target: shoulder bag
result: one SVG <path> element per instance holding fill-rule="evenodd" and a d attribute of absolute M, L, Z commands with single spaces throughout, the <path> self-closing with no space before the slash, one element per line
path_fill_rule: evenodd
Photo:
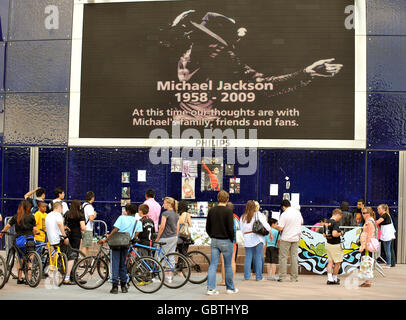
<path fill-rule="evenodd" d="M 131 235 L 127 232 L 117 232 L 110 236 L 107 242 L 110 248 L 114 250 L 118 250 L 128 248 L 132 239 L 131 240 Z M 132 234 L 134 233 L 138 220 L 136 220 L 134 227 L 132 231 Z"/>
<path fill-rule="evenodd" d="M 269 232 L 267 231 L 261 222 L 261 221 L 257 219 L 257 213 L 255 213 L 255 220 L 253 225 L 252 232 L 260 235 L 264 236 L 268 235 Z"/>
<path fill-rule="evenodd" d="M 369 241 L 366 245 L 366 249 L 370 252 L 377 252 L 379 249 L 379 242 L 377 238 L 376 239 L 377 233 L 377 227 L 375 223 L 376 222 L 371 221 L 371 222 L 374 226 L 375 231 L 374 233 L 374 237 L 370 238 L 370 243 Z"/>
<path fill-rule="evenodd" d="M 236 221 L 236 218 L 233 218 L 234 225 L 235 237 L 235 242 L 239 245 L 244 245 L 245 240 L 244 237 L 244 236 L 240 228 L 239 221 Z"/>
<path fill-rule="evenodd" d="M 189 227 L 188 220 L 189 215 L 187 212 L 186 215 L 184 222 L 181 226 L 179 230 L 179 236 L 182 238 L 188 239 L 191 238 L 191 232 Z"/>

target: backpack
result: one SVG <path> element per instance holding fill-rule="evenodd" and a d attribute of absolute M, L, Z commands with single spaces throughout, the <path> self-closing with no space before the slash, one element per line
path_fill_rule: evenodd
<path fill-rule="evenodd" d="M 81 213 L 86 219 L 86 217 L 84 209 L 87 205 L 91 205 L 89 203 L 85 202 L 81 208 Z M 87 225 L 89 221 L 89 220 L 88 218 L 85 222 L 86 227 Z"/>
<path fill-rule="evenodd" d="M 139 234 L 139 238 L 140 240 L 153 241 L 155 237 L 155 226 L 153 220 L 149 218 L 145 218 L 141 220 L 142 222 L 143 229 L 142 233 Z"/>
<path fill-rule="evenodd" d="M 32 203 L 31 212 L 33 214 L 34 214 L 38 211 L 39 207 L 38 209 L 38 203 L 36 199 L 31 200 L 33 201 L 29 201 Z"/>

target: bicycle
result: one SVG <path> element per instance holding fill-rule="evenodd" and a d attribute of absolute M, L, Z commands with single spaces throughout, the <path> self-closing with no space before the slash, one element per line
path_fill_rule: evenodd
<path fill-rule="evenodd" d="M 109 276 L 109 249 L 100 244 L 99 250 L 96 256 L 88 256 L 79 260 L 74 266 L 72 270 L 73 278 L 74 282 L 79 286 L 84 289 L 95 289 L 99 287 L 104 284 L 107 280 Z M 97 267 L 97 274 L 95 272 Z"/>
<path fill-rule="evenodd" d="M 44 244 L 37 244 L 36 247 L 37 252 L 39 251 L 38 249 L 42 248 L 40 256 L 43 263 L 43 270 L 44 274 L 48 274 L 48 269 L 50 269 L 49 262 L 50 264 L 50 257 L 49 252 L 51 252 L 52 257 L 55 253 L 55 249 L 51 251 L 47 236 Z M 76 253 L 77 257 L 74 263 L 77 263 L 78 259 L 86 257 L 84 253 L 81 250 L 73 248 L 69 242 L 68 245 L 68 249 Z M 66 262 L 64 265 L 64 269 L 67 264 L 67 256 L 66 258 Z M 66 271 L 64 271 L 64 277 L 66 276 Z M 73 278 L 73 274 L 71 271 L 71 278 Z M 44 230 L 40 229 L 40 231 L 42 231 L 46 233 Z M 59 252 L 61 254 L 60 249 L 58 245 Z M 62 283 L 64 278 L 63 278 L 61 284 L 57 285 L 60 286 Z M 63 238 L 60 239 L 63 240 Z"/>
<path fill-rule="evenodd" d="M 51 245 L 48 241 L 46 245 L 47 250 L 45 251 L 44 255 L 46 255 L 46 267 L 44 267 L 44 271 L 48 274 L 47 283 L 49 285 L 58 287 L 62 285 L 67 273 L 67 266 L 68 260 L 67 255 L 60 250 L 60 245 L 53 245 L 53 250 L 51 250 Z M 65 238 L 61 237 L 59 238 L 62 240 Z"/>
<path fill-rule="evenodd" d="M 0 256 L 0 289 L 4 288 L 7 271 L 7 269 L 6 262 L 2 256 Z"/>
<path fill-rule="evenodd" d="M 183 255 L 177 252 L 173 252 L 168 254 L 164 254 L 161 247 L 167 243 L 152 241 L 152 244 L 158 245 L 158 248 L 151 246 L 147 246 L 139 243 L 139 241 L 133 241 L 132 246 L 133 246 L 150 250 L 155 251 L 156 259 L 160 258 L 159 262 L 162 266 L 166 274 L 164 284 L 167 288 L 175 289 L 179 288 L 185 285 L 188 281 L 190 277 L 191 271 L 189 260 Z"/>
<path fill-rule="evenodd" d="M 26 235 L 27 241 L 25 247 L 26 249 L 24 253 L 16 244 L 15 239 L 14 239 L 12 247 L 9 249 L 6 260 L 6 275 L 4 280 L 3 285 L 8 282 L 15 260 L 15 255 L 18 254 L 22 257 L 22 263 L 19 258 L 18 263 L 20 267 L 19 271 L 23 270 L 25 276 L 25 280 L 30 287 L 37 287 L 42 279 L 42 263 L 41 259 L 39 255 L 35 250 L 35 243 L 33 239 L 29 239 Z M 11 236 L 15 236 L 8 232 L 4 232 L 2 233 Z"/>
<path fill-rule="evenodd" d="M 95 256 L 90 256 L 80 260 L 73 268 L 74 280 L 79 286 L 85 289 L 95 289 L 103 285 L 109 279 L 109 263 L 105 260 L 109 261 L 109 253 L 110 249 L 102 245 L 100 245 L 99 253 Z M 137 256 L 136 258 L 132 257 L 127 262 L 127 269 L 129 273 L 131 281 L 138 290 L 145 293 L 152 293 L 157 291 L 162 287 L 164 279 L 164 273 L 161 264 L 155 259 L 151 257 L 141 257 Z M 80 279 L 86 281 L 86 283 L 80 283 Z"/>
<path fill-rule="evenodd" d="M 185 252 L 188 246 L 195 243 L 190 238 L 190 241 L 186 241 L 179 245 L 179 253 L 183 254 L 189 261 L 191 270 L 191 274 L 188 282 L 195 284 L 201 284 L 207 281 L 208 275 L 208 269 L 210 264 L 210 260 L 208 256 L 204 253 L 198 250 L 194 250 Z"/>

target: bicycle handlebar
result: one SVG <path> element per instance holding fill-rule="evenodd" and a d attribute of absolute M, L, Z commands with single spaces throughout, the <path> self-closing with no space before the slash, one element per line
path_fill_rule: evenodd
<path fill-rule="evenodd" d="M 167 243 L 163 242 L 155 241 L 151 240 L 152 244 L 157 244 L 161 246 L 165 245 Z M 130 242 L 134 244 L 138 243 L 141 243 L 143 240 L 137 238 L 137 239 L 130 240 L 132 241 Z"/>

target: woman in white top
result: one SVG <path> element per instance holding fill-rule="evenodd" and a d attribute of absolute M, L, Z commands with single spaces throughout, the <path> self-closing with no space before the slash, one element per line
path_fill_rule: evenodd
<path fill-rule="evenodd" d="M 263 249 L 265 242 L 265 236 L 260 235 L 252 232 L 253 225 L 256 219 L 260 221 L 267 231 L 271 231 L 271 228 L 267 221 L 265 216 L 260 212 L 256 210 L 256 205 L 254 201 L 251 200 L 247 202 L 245 211 L 241 218 L 240 222 L 241 226 L 242 233 L 244 234 L 245 260 L 244 265 L 244 279 L 249 281 L 251 274 L 251 265 L 254 260 L 254 267 L 256 275 L 256 280 L 258 281 L 263 279 L 262 275 L 262 271 Z M 270 235 L 272 242 L 272 232 Z"/>

